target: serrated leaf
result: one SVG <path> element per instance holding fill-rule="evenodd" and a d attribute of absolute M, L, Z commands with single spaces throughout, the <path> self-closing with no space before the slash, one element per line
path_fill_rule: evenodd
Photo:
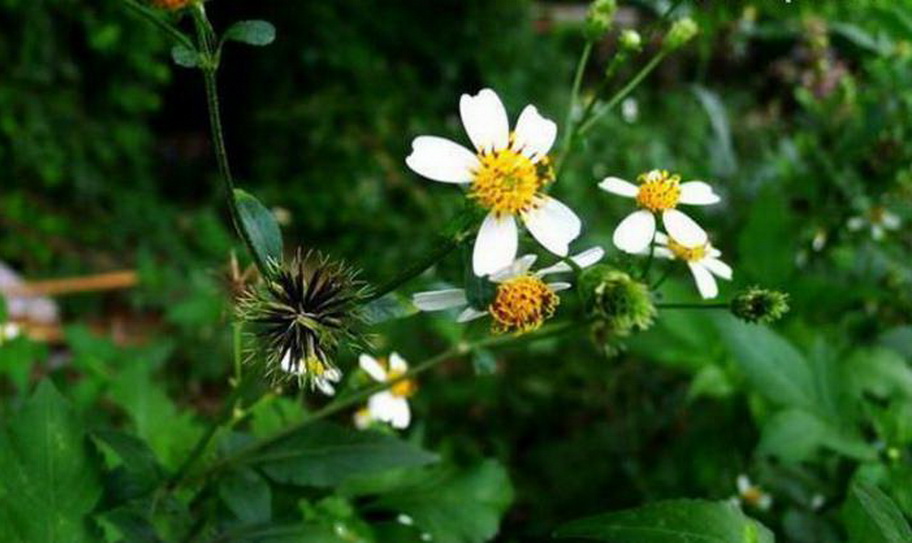
<path fill-rule="evenodd" d="M 227 29 L 222 40 L 230 41 L 234 41 L 256 46 L 263 46 L 268 45 L 274 41 L 276 36 L 276 31 L 274 26 L 270 22 L 259 20 L 238 21 Z"/>
<path fill-rule="evenodd" d="M 698 500 L 672 500 L 649 504 L 635 509 L 599 515 L 568 523 L 557 530 L 555 536 L 561 538 L 571 537 L 598 540 L 613 543 L 774 543 L 774 535 L 760 523 L 746 516 L 739 507 L 728 502 L 713 502 Z"/>
<path fill-rule="evenodd" d="M 0 433 L 0 539 L 6 543 L 87 543 L 95 540 L 87 530 L 86 516 L 93 509 L 101 494 L 99 459 L 92 454 L 82 425 L 68 404 L 49 381 L 43 381 L 21 410 L 11 421 L 8 428 Z"/>
<path fill-rule="evenodd" d="M 199 54 L 196 52 L 182 45 L 174 45 L 171 50 L 171 57 L 176 65 L 186 68 L 195 68 L 199 66 Z"/>
<path fill-rule="evenodd" d="M 252 195 L 240 189 L 235 189 L 234 193 L 237 204 L 241 222 L 241 226 L 244 230 L 253 247 L 258 261 L 266 264 L 274 262 L 278 263 L 282 261 L 283 255 L 283 245 L 281 231 L 272 213 Z"/>
<path fill-rule="evenodd" d="M 912 539 L 912 529 L 900 510 L 894 502 L 877 487 L 867 483 L 857 482 L 851 486 L 849 499 L 843 512 L 849 537 L 849 543 L 909 543 Z"/>
<path fill-rule="evenodd" d="M 291 436 L 267 448 L 248 461 L 260 468 L 266 475 L 277 482 L 307 486 L 335 486 L 352 476 L 378 472 L 396 468 L 421 466 L 438 460 L 435 455 L 393 436 L 369 431 L 359 431 L 325 422 L 317 422 L 303 428 Z"/>

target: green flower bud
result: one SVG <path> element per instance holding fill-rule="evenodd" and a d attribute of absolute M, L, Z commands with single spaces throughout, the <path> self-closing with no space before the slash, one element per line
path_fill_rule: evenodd
<path fill-rule="evenodd" d="M 746 322 L 767 324 L 780 319 L 789 311 L 788 294 L 776 291 L 764 289 L 757 287 L 751 287 L 735 296 L 731 301 L 730 310 L 736 317 Z"/>
<path fill-rule="evenodd" d="M 596 41 L 606 34 L 611 27 L 613 22 L 614 15 L 617 9 L 616 0 L 596 0 L 590 5 L 585 24 L 585 35 L 588 41 Z"/>
<path fill-rule="evenodd" d="M 638 52 L 642 47 L 642 39 L 640 35 L 637 31 L 630 29 L 623 31 L 620 36 L 619 41 L 620 48 L 623 50 Z"/>
<path fill-rule="evenodd" d="M 587 313 L 602 318 L 617 336 L 627 335 L 633 330 L 646 330 L 652 325 L 656 312 L 648 286 L 635 280 L 625 273 L 615 269 L 608 265 L 601 264 L 589 268 L 582 272 L 579 279 L 579 287 Z"/>
<path fill-rule="evenodd" d="M 687 16 L 674 22 L 666 37 L 664 47 L 669 50 L 674 50 L 680 48 L 696 36 L 699 30 L 697 23 Z"/>

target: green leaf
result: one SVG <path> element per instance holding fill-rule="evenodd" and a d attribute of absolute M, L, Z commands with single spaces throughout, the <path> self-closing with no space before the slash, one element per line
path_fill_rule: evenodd
<path fill-rule="evenodd" d="M 101 517 L 101 521 L 108 524 L 113 527 L 116 532 L 120 534 L 122 538 L 121 541 L 132 543 L 161 543 L 162 539 L 157 534 L 154 526 L 137 510 L 125 507 L 116 509 L 106 513 Z"/>
<path fill-rule="evenodd" d="M 561 527 L 555 532 L 555 537 L 566 538 L 572 537 L 620 543 L 774 543 L 774 535 L 761 524 L 744 515 L 739 507 L 728 502 L 712 502 L 697 500 L 673 500 L 649 504 L 639 508 L 600 515 L 575 521 Z"/>
<path fill-rule="evenodd" d="M 390 320 L 402 318 L 415 314 L 419 310 L 405 297 L 396 293 L 389 293 L 363 306 L 363 310 L 367 324 L 374 325 Z"/>
<path fill-rule="evenodd" d="M 787 341 L 767 327 L 743 323 L 732 318 L 719 319 L 719 326 L 722 338 L 736 362 L 756 391 L 773 402 L 784 406 L 801 407 L 814 411 L 815 404 L 813 378 L 807 362 L 800 352 Z"/>
<path fill-rule="evenodd" d="M 843 513 L 849 535 L 849 543 L 909 543 L 912 539 L 912 529 L 895 503 L 877 487 L 866 483 L 857 482 L 851 486 L 850 495 Z"/>
<path fill-rule="evenodd" d="M 433 468 L 415 471 L 403 482 L 403 486 L 384 495 L 378 500 L 378 505 L 409 515 L 420 529 L 431 535 L 431 540 L 440 543 L 479 543 L 490 540 L 497 534 L 501 518 L 513 500 L 513 490 L 506 470 L 497 462 L 489 460 L 471 469 Z"/>
<path fill-rule="evenodd" d="M 912 326 L 901 326 L 889 330 L 883 333 L 878 340 L 881 345 L 891 349 L 899 353 L 906 358 L 912 358 Z"/>
<path fill-rule="evenodd" d="M 738 241 L 739 254 L 743 271 L 742 280 L 756 281 L 770 287 L 785 285 L 794 273 L 794 238 L 792 234 L 796 229 L 781 188 L 770 184 L 751 200 L 747 221 L 741 231 Z"/>
<path fill-rule="evenodd" d="M 278 263 L 282 261 L 283 255 L 283 243 L 280 228 L 272 213 L 252 195 L 240 189 L 235 189 L 234 193 L 238 208 L 242 227 L 251 243 L 256 254 L 257 260 L 263 263 Z"/>
<path fill-rule="evenodd" d="M 260 20 L 238 21 L 227 29 L 223 37 L 223 41 L 234 41 L 255 46 L 263 46 L 268 45 L 274 41 L 276 36 L 276 31 L 274 26 L 269 22 Z"/>
<path fill-rule="evenodd" d="M 812 459 L 822 449 L 828 449 L 848 457 L 864 461 L 877 459 L 877 451 L 857 434 L 844 432 L 811 413 L 798 409 L 786 409 L 774 415 L 763 427 L 762 436 L 758 451 L 763 454 L 774 456 L 786 463 L 797 463 Z"/>
<path fill-rule="evenodd" d="M 195 51 L 188 48 L 182 45 L 174 45 L 171 50 L 171 57 L 176 65 L 186 68 L 197 68 L 199 65 L 199 54 Z"/>
<path fill-rule="evenodd" d="M 96 541 L 87 528 L 86 515 L 92 511 L 101 494 L 99 458 L 93 457 L 82 425 L 67 403 L 49 381 L 43 381 L 32 396 L 10 422 L 8 429 L 0 433 L 0 541 L 8 543 L 78 543 Z"/>
<path fill-rule="evenodd" d="M 730 123 L 724 104 L 718 94 L 704 87 L 698 85 L 693 87 L 693 91 L 707 115 L 713 130 L 714 137 L 709 142 L 710 157 L 714 174 L 718 176 L 727 177 L 732 175 L 737 171 L 738 165 L 732 141 Z"/>
<path fill-rule="evenodd" d="M 436 456 L 395 437 L 370 431 L 359 431 L 323 422 L 318 422 L 305 427 L 291 436 L 267 448 L 249 461 L 260 468 L 276 482 L 309 486 L 333 486 L 339 484 L 349 477 L 403 467 L 419 466 L 436 461 Z"/>
<path fill-rule="evenodd" d="M 472 262 L 472 249 L 467 246 L 463 252 L 464 270 L 464 287 L 469 305 L 474 308 L 480 310 L 485 310 L 492 302 L 496 294 L 496 285 L 485 277 L 479 277 L 475 275 Z"/>
<path fill-rule="evenodd" d="M 892 350 L 880 348 L 855 350 L 848 358 L 845 365 L 847 375 L 846 379 L 856 396 L 861 397 L 865 392 L 885 399 L 895 396 L 912 398 L 912 369 L 902 357 Z"/>
<path fill-rule="evenodd" d="M 160 465 L 154 453 L 144 441 L 132 435 L 121 432 L 109 430 L 95 431 L 92 436 L 103 452 L 109 452 L 119 460 L 119 468 L 106 477 L 105 484 L 109 494 L 120 500 L 124 500 L 144 494 L 158 485 L 164 479 L 164 471 Z"/>
<path fill-rule="evenodd" d="M 242 523 L 251 524 L 267 523 L 271 520 L 272 512 L 272 497 L 269 485 L 261 476 L 251 469 L 243 469 L 230 473 L 219 482 L 219 496 L 226 505 Z"/>

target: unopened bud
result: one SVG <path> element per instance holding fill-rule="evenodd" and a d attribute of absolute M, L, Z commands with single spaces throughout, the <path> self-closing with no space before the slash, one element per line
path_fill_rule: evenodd
<path fill-rule="evenodd" d="M 586 19 L 585 26 L 585 35 L 588 41 L 596 41 L 606 34 L 611 27 L 613 22 L 614 15 L 617 9 L 616 0 L 594 0 L 590 6 Z"/>
<path fill-rule="evenodd" d="M 665 44 L 665 48 L 669 50 L 674 50 L 680 48 L 695 37 L 699 30 L 697 23 L 689 17 L 685 17 L 674 22 L 666 37 Z"/>
<path fill-rule="evenodd" d="M 642 47 L 642 39 L 639 33 L 634 30 L 629 29 L 623 31 L 620 36 L 619 41 L 620 48 L 623 50 L 635 52 L 639 51 Z"/>

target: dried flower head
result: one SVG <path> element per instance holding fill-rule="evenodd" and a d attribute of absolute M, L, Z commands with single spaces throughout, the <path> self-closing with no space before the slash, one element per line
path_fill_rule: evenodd
<path fill-rule="evenodd" d="M 776 291 L 756 287 L 752 287 L 740 293 L 732 299 L 730 307 L 732 313 L 738 318 L 746 322 L 766 324 L 780 319 L 789 311 L 788 294 Z"/>
<path fill-rule="evenodd" d="M 300 383 L 307 383 L 329 395 L 334 391 L 331 383 L 340 381 L 341 373 L 331 361 L 338 348 L 345 345 L 360 347 L 365 343 L 359 330 L 363 317 L 357 305 L 367 293 L 366 285 L 357 279 L 355 270 L 315 252 L 298 252 L 293 259 L 281 265 L 260 285 L 247 291 L 242 298 L 239 307 L 240 316 L 250 326 L 256 339 L 257 351 L 266 362 L 267 373 L 279 379 L 297 377 Z"/>

